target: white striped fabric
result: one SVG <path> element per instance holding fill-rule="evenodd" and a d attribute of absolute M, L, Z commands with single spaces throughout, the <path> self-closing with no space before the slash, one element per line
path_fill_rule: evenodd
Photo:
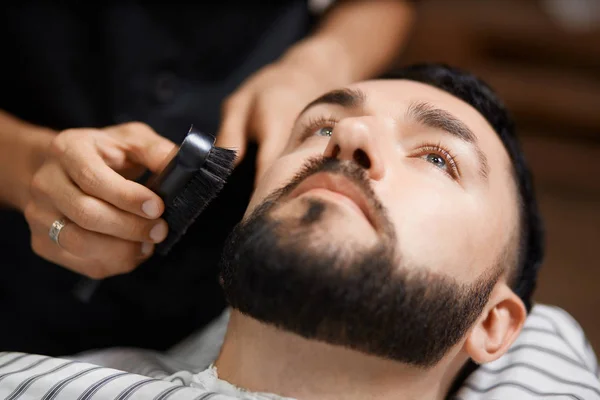
<path fill-rule="evenodd" d="M 0 353 L 0 399 L 7 400 L 76 400 L 103 399 L 136 400 L 146 399 L 161 400 L 230 400 L 230 397 L 169 381 L 144 376 L 82 362 L 36 355 L 16 353 Z"/>
<path fill-rule="evenodd" d="M 596 356 L 579 324 L 561 308 L 538 304 L 533 309 L 519 337 L 504 356 L 494 362 L 479 367 L 477 371 L 469 377 L 455 398 L 463 400 L 486 399 L 518 399 L 587 400 L 600 399 L 600 386 Z"/>
<path fill-rule="evenodd" d="M 218 378 L 206 363 L 215 358 L 217 345 L 221 342 L 228 314 L 224 315 L 204 331 L 165 354 L 129 349 L 118 349 L 64 359 L 10 352 L 0 353 L 0 399 L 21 400 L 85 400 L 126 399 L 181 400 L 230 400 L 235 399 L 258 400 L 271 400 L 279 398 L 273 395 L 242 392 Z M 462 400 L 489 399 L 514 399 L 591 400 L 600 399 L 600 383 L 596 356 L 578 323 L 561 308 L 536 304 L 527 320 L 522 333 L 506 354 L 496 361 L 479 367 L 467 380 L 454 398 Z M 186 353 L 184 358 L 178 356 L 179 350 Z M 85 357 L 103 366 L 87 362 Z M 206 350 L 201 358 L 194 357 Z M 117 368 L 119 364 L 127 371 Z"/>

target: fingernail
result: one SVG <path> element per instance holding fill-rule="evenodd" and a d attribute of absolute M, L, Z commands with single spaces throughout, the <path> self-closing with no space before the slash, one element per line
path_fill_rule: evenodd
<path fill-rule="evenodd" d="M 142 242 L 141 250 L 142 256 L 146 256 L 150 255 L 152 251 L 154 246 L 152 243 L 144 242 L 143 244 Z"/>
<path fill-rule="evenodd" d="M 166 238 L 167 234 L 167 228 L 166 223 L 160 222 L 153 227 L 150 232 L 150 238 L 156 243 L 163 241 Z"/>
<path fill-rule="evenodd" d="M 156 201 L 152 200 L 146 200 L 142 205 L 142 209 L 145 214 L 152 218 L 155 218 L 159 216 L 159 206 Z"/>

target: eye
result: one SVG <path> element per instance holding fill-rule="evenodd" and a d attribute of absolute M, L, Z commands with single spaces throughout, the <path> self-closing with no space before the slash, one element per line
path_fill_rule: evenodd
<path fill-rule="evenodd" d="M 434 153 L 429 153 L 421 157 L 439 168 L 444 170 L 446 172 L 448 167 L 446 161 L 443 157 L 438 154 Z"/>
<path fill-rule="evenodd" d="M 306 123 L 301 126 L 299 140 L 302 141 L 312 137 L 332 137 L 334 127 L 338 121 L 336 118 L 332 117 L 327 118 L 323 117 L 319 117 L 317 118 L 311 119 Z"/>
<path fill-rule="evenodd" d="M 323 136 L 328 137 L 332 136 L 333 132 L 333 127 L 323 127 L 315 131 L 314 135 L 319 136 Z"/>
<path fill-rule="evenodd" d="M 417 151 L 417 156 L 436 167 L 453 179 L 457 180 L 460 176 L 460 174 L 457 157 L 451 153 L 448 149 L 439 144 L 432 145 L 430 144 L 423 144 Z"/>

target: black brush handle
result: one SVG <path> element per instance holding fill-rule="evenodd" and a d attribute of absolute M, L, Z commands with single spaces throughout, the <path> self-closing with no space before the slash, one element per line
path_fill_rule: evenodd
<path fill-rule="evenodd" d="M 182 144 L 171 153 L 167 158 L 168 162 L 164 168 L 158 173 L 151 176 L 144 185 L 160 196 L 163 201 L 166 209 L 181 191 L 185 186 L 203 166 L 207 158 L 215 143 L 215 137 L 198 131 L 192 124 Z M 74 287 L 74 295 L 81 301 L 87 303 L 102 281 L 85 277 Z"/>
<path fill-rule="evenodd" d="M 167 208 L 186 185 L 202 167 L 214 145 L 215 138 L 211 136 L 198 131 L 192 126 L 186 137 L 180 147 L 174 151 L 175 155 L 171 156 L 170 160 L 160 173 L 151 177 L 145 185 L 159 195 Z"/>

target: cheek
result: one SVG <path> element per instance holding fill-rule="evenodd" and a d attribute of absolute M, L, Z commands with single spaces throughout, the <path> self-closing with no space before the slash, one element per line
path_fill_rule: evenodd
<path fill-rule="evenodd" d="M 254 209 L 264 201 L 264 199 L 275 191 L 287 185 L 304 166 L 309 158 L 320 155 L 319 151 L 314 149 L 304 149 L 288 153 L 276 160 L 267 171 L 263 174 L 254 191 L 245 214 L 246 218 Z"/>
<path fill-rule="evenodd" d="M 515 201 L 511 197 L 512 194 L 505 189 L 511 184 L 509 183 L 494 189 L 490 189 L 490 194 L 486 195 L 483 201 L 477 203 L 477 208 L 474 207 L 474 211 L 478 211 L 481 214 L 478 220 L 480 224 L 477 230 L 477 239 L 480 251 L 478 253 L 482 263 L 487 262 L 487 266 L 496 261 L 504 254 L 506 247 L 511 241 L 517 225 L 518 213 Z"/>
<path fill-rule="evenodd" d="M 421 180 L 412 182 L 403 182 L 404 190 L 397 192 L 393 207 L 388 206 L 393 220 L 397 230 L 399 251 L 404 259 L 402 263 L 409 268 L 427 268 L 432 271 L 446 273 L 458 279 L 472 280 L 476 269 L 481 265 L 480 254 L 483 249 L 482 244 L 487 242 L 484 225 L 482 221 L 482 211 L 476 198 L 457 187 L 450 187 Z"/>

